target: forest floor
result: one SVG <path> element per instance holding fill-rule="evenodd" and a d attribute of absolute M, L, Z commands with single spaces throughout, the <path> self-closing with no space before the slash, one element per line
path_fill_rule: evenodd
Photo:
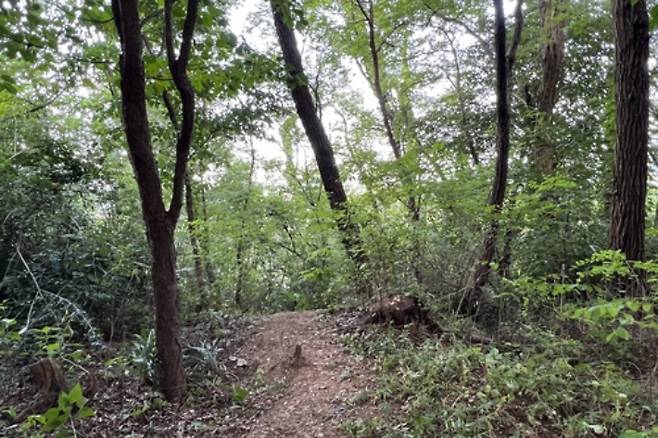
<path fill-rule="evenodd" d="M 254 320 L 234 320 L 230 323 L 223 322 L 220 331 L 210 323 L 201 323 L 184 331 L 183 345 L 214 345 L 214 356 L 185 364 L 188 371 L 188 399 L 180 406 L 169 405 L 148 385 L 113 359 L 111 353 L 105 352 L 105 358 L 92 359 L 87 366 L 87 375 L 67 376 L 69 381 L 81 380 L 90 406 L 96 413 L 93 417 L 76 420 L 75 433 L 78 437 L 150 436 L 167 437 L 208 436 L 265 438 L 270 437 L 320 437 L 329 438 L 346 436 L 343 425 L 350 421 L 372 418 L 378 413 L 370 396 L 373 390 L 374 377 L 367 362 L 350 354 L 340 343 L 339 333 L 351 324 L 351 315 L 332 315 L 317 311 L 279 313 Z M 35 399 L 22 371 L 4 366 L 2 386 L 12 390 L 0 391 L 0 408 L 12 407 L 19 413 Z M 9 420 L 0 417 L 0 436 L 31 436 Z M 88 384 L 91 373 L 93 384 Z"/>
<path fill-rule="evenodd" d="M 271 384 L 282 384 L 279 392 L 263 392 L 250 402 L 260 410 L 256 416 L 233 423 L 233 436 L 256 437 L 322 437 L 329 438 L 343 436 L 340 425 L 348 419 L 371 417 L 374 413 L 374 407 L 366 403 L 368 392 L 372 389 L 373 379 L 367 364 L 351 355 L 341 346 L 337 336 L 337 326 L 332 318 L 315 312 L 280 312 L 260 322 L 258 333 L 236 353 L 261 369 L 265 381 Z"/>

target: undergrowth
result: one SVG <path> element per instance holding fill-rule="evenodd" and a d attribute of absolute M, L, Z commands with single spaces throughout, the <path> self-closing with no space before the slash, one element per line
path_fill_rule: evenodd
<path fill-rule="evenodd" d="M 531 343 L 500 342 L 487 345 L 470 345 L 454 336 L 428 337 L 418 342 L 408 332 L 382 329 L 359 337 L 347 336 L 343 340 L 353 352 L 371 358 L 376 364 L 379 388 L 374 395 L 383 413 L 400 412 L 397 416 L 383 415 L 370 420 L 348 423 L 345 430 L 354 437 L 519 436 L 622 436 L 627 437 L 658 436 L 658 427 L 653 427 L 658 409 L 653 388 L 644 386 L 628 371 L 610 361 L 592 360 L 587 347 L 577 340 L 559 338 L 549 331 L 533 331 L 526 327 Z"/>

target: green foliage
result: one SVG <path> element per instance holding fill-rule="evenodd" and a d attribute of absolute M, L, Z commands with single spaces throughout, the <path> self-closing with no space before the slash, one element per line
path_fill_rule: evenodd
<path fill-rule="evenodd" d="M 449 315 L 453 301 L 465 291 L 486 230 L 495 219 L 500 233 L 487 294 L 500 330 L 530 335 L 478 348 L 453 338 L 425 339 L 417 345 L 391 333 L 352 345 L 375 359 L 382 378 L 376 398 L 384 405 L 402 405 L 402 417 L 355 422 L 345 427 L 356 436 L 601 435 L 650 436 L 656 408 L 644 399 L 642 383 L 633 372 L 647 375 L 656 333 L 657 262 L 629 263 L 620 252 L 606 251 L 615 122 L 613 27 L 608 5 L 590 0 L 561 1 L 553 19 L 564 27 L 566 44 L 555 109 L 549 117 L 540 111 L 547 30 L 541 23 L 540 2 L 524 4 L 525 21 L 511 83 L 512 137 L 507 202 L 501 213 L 486 207 L 496 148 L 490 5 L 482 1 L 394 1 L 350 2 L 279 0 L 272 2 L 290 28 L 303 29 L 305 75 L 296 78 L 309 86 L 332 143 L 369 264 L 355 267 L 346 255 L 306 138 L 289 96 L 270 21 L 255 13 L 240 35 L 233 34 L 234 2 L 201 1 L 189 74 L 198 99 L 195 135 L 188 171 L 193 219 L 181 218 L 176 231 L 177 266 L 184 323 L 197 319 L 199 312 L 266 312 L 361 305 L 368 298 L 355 292 L 364 281 L 377 294 L 417 294 L 436 314 Z M 110 369 L 131 370 L 149 384 L 156 381 L 149 252 L 133 171 L 125 149 L 116 65 L 119 46 L 109 1 L 3 2 L 0 24 L 0 305 L 0 358 L 20 361 L 51 356 L 79 363 L 99 340 L 124 342 L 124 354 L 105 364 Z M 171 196 L 172 145 L 178 133 L 163 105 L 162 95 L 175 87 L 161 49 L 163 0 L 143 0 L 144 67 L 151 139 L 166 200 Z M 37 429 L 75 421 L 82 395 L 68 393 L 56 409 L 30 420 Z M 185 349 L 186 366 L 218 371 L 219 343 L 201 342 Z M 553 147 L 555 172 L 541 172 L 532 165 L 538 147 Z M 226 389 L 236 407 L 247 404 L 250 390 L 237 385 Z M 642 297 L 631 296 L 626 288 L 646 275 L 650 290 Z M 382 119 L 386 116 L 403 155 L 394 158 Z M 174 28 L 182 28 L 185 2 L 174 2 Z M 648 229 L 647 254 L 656 254 L 656 229 Z M 650 27 L 657 27 L 658 7 L 650 6 Z M 502 270 L 505 249 L 512 249 L 509 271 Z M 419 218 L 410 217 L 409 199 L 419 206 Z M 142 416 L 153 406 L 147 403 L 135 415 Z M 656 191 L 651 188 L 650 205 L 655 209 Z"/>
<path fill-rule="evenodd" d="M 155 339 L 155 333 L 153 329 L 149 329 L 145 335 L 137 334 L 132 342 L 127 356 L 129 365 L 134 372 L 148 384 L 152 385 L 156 383 L 157 375 L 156 361 L 157 359 Z"/>
<path fill-rule="evenodd" d="M 246 402 L 248 398 L 250 393 L 248 389 L 243 387 L 234 385 L 232 388 L 231 399 L 232 403 L 236 405 L 241 405 Z"/>
<path fill-rule="evenodd" d="M 509 343 L 484 348 L 471 346 L 457 340 L 439 340 L 428 338 L 415 345 L 405 333 L 380 332 L 364 340 L 346 338 L 349 347 L 376 360 L 379 378 L 376 396 L 383 407 L 401 404 L 401 418 L 386 419 L 386 428 L 372 423 L 351 429 L 354 436 L 369 436 L 363 430 L 379 430 L 378 436 L 401 437 L 523 435 L 544 434 L 554 436 L 592 436 L 603 433 L 613 436 L 629 428 L 648 430 L 658 410 L 631 375 L 612 363 L 591 361 L 586 348 L 579 341 L 562 339 L 547 331 L 535 331 L 527 343 Z"/>
<path fill-rule="evenodd" d="M 0 358 L 4 358 L 5 355 L 9 355 L 15 345 L 17 345 L 21 337 L 17 328 L 17 323 L 15 319 L 11 318 L 5 318 L 7 309 L 3 302 L 0 302 Z"/>
<path fill-rule="evenodd" d="M 94 411 L 87 406 L 87 399 L 83 396 L 82 387 L 78 382 L 70 391 L 60 393 L 56 406 L 49 409 L 42 414 L 29 416 L 20 427 L 25 436 L 45 436 L 44 433 L 54 433 L 58 437 L 64 437 L 69 436 L 75 429 L 75 423 L 85 418 L 95 415 Z"/>
<path fill-rule="evenodd" d="M 655 31 L 658 26 L 658 6 L 654 5 L 654 6 L 650 8 L 649 13 L 650 17 L 649 24 L 650 31 Z"/>

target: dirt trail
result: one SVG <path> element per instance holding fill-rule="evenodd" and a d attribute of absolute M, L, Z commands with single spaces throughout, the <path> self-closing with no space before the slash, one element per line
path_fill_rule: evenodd
<path fill-rule="evenodd" d="M 273 395 L 269 390 L 255 395 L 250 401 L 251 405 L 258 406 L 260 414 L 244 421 L 233 431 L 241 436 L 252 438 L 275 437 L 321 437 L 328 438 L 345 436 L 340 427 L 341 423 L 349 419 L 371 417 L 376 410 L 368 403 L 360 403 L 368 390 L 372 388 L 372 377 L 366 365 L 345 351 L 339 342 L 333 320 L 316 312 L 286 312 L 273 315 L 260 322 L 255 336 L 236 353 L 237 357 L 246 359 L 250 365 L 258 368 L 263 374 L 266 382 L 271 384 L 282 383 L 282 388 Z"/>

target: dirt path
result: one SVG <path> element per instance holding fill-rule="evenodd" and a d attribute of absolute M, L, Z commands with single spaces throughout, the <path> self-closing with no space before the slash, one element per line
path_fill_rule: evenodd
<path fill-rule="evenodd" d="M 227 320 L 216 326 L 214 321 L 200 323 L 186 333 L 185 341 L 190 345 L 199 345 L 202 351 L 208 350 L 210 344 L 219 353 L 210 360 L 204 356 L 189 356 L 189 399 L 184 405 L 170 405 L 163 402 L 159 393 L 139 377 L 127 372 L 120 367 L 112 368 L 100 362 L 91 375 L 97 376 L 95 388 L 84 392 L 96 414 L 76 423 L 78 437 L 187 437 L 266 438 L 287 437 L 332 438 L 345 436 L 342 426 L 347 420 L 371 418 L 377 413 L 368 394 L 373 388 L 373 379 L 367 363 L 356 358 L 343 349 L 338 337 L 337 326 L 352 327 L 354 317 L 345 314 L 338 317 L 316 312 L 288 312 L 268 316 L 255 322 L 248 320 Z M 0 390 L 0 406 L 15 406 L 18 412 L 32 403 L 33 390 L 19 381 L 20 370 L 7 370 L 7 387 L 16 388 L 11 391 Z M 21 436 L 19 425 L 5 419 L 0 415 L 0 437 Z"/>
<path fill-rule="evenodd" d="M 345 351 L 339 342 L 333 320 L 315 312 L 286 312 L 273 315 L 259 323 L 256 335 L 236 353 L 237 360 L 244 359 L 252 366 L 256 367 L 270 385 L 282 384 L 279 391 L 265 391 L 252 397 L 250 404 L 258 407 L 259 414 L 245 420 L 233 431 L 241 436 L 253 438 L 274 437 L 321 437 L 328 438 L 345 436 L 340 427 L 343 422 L 349 419 L 370 417 L 376 411 L 370 404 L 364 402 L 367 391 L 372 388 L 372 378 L 366 365 Z"/>

